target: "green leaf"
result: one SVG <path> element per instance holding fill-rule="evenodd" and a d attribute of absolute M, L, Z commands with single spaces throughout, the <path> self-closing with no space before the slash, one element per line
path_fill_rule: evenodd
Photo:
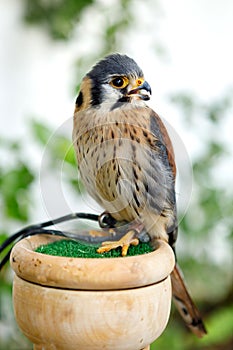
<path fill-rule="evenodd" d="M 75 26 L 80 19 L 82 12 L 95 1 L 93 0 L 63 0 L 57 1 L 49 0 L 51 1 L 35 0 L 24 0 L 25 4 L 25 13 L 24 18 L 28 24 L 33 24 L 42 25 L 46 29 L 53 39 L 62 40 L 66 40 L 70 37 Z"/>
<path fill-rule="evenodd" d="M 3 208 L 3 212 L 7 217 L 23 221 L 26 221 L 28 218 L 30 207 L 30 186 L 34 180 L 34 176 L 32 172 L 27 165 L 23 163 L 18 163 L 16 167 L 8 170 L 2 173 L 1 179 L 0 186 Z"/>
<path fill-rule="evenodd" d="M 31 129 L 33 134 L 37 141 L 38 141 L 43 145 L 45 146 L 47 143 L 49 139 L 53 132 L 52 131 L 49 127 L 37 121 L 33 120 L 31 122 Z"/>
<path fill-rule="evenodd" d="M 71 165 L 75 167 L 77 167 L 76 159 L 74 150 L 71 138 L 70 139 L 65 137 L 61 135 L 57 135 L 56 137 L 56 141 L 53 144 L 50 151 L 51 151 L 51 156 L 58 159 L 62 161 L 64 161 Z"/>

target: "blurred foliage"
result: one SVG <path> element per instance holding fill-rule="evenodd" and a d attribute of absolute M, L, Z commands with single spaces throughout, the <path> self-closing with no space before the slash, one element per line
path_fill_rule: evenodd
<path fill-rule="evenodd" d="M 0 137 L 1 158 L 0 169 L 0 246 L 8 236 L 9 222 L 15 221 L 18 225 L 25 224 L 30 218 L 30 213 L 32 201 L 31 194 L 31 188 L 35 177 L 34 172 L 31 166 L 24 158 L 21 142 L 19 141 L 13 141 Z M 9 274 L 9 269 L 5 268 L 0 274 L 0 350 L 11 349 L 17 348 L 18 344 L 25 345 L 24 349 L 27 349 L 26 345 L 28 342 L 20 333 L 16 328 L 14 321 L 11 297 L 12 283 L 12 279 Z M 7 326 L 7 325 L 11 325 L 10 331 Z M 0 259 L 4 258 L 0 255 Z"/>
<path fill-rule="evenodd" d="M 76 158 L 75 153 L 73 146 L 71 136 L 69 139 L 67 136 L 60 133 L 56 133 L 55 140 L 50 137 L 54 134 L 53 128 L 40 122 L 37 120 L 32 120 L 30 129 L 33 136 L 36 142 L 40 144 L 44 149 L 46 148 L 47 153 L 49 160 L 49 164 L 47 165 L 54 169 L 61 169 L 61 164 L 65 163 L 67 165 L 66 169 L 65 178 L 66 183 L 72 187 L 72 190 L 74 190 L 78 193 L 84 191 L 84 186 L 80 181 L 78 175 Z M 75 178 L 73 177 L 75 173 Z"/>
<path fill-rule="evenodd" d="M 196 350 L 231 350 L 232 348 L 233 337 L 232 336 L 233 314 L 233 304 L 226 307 L 216 311 L 213 311 L 211 317 L 207 318 L 206 322 L 208 329 L 208 335 L 201 339 L 193 338 L 179 326 L 172 326 L 171 323 L 175 321 L 171 319 L 167 328 L 161 337 L 152 345 L 151 350 L 162 349 L 166 349 L 179 350 L 183 349 Z"/>
<path fill-rule="evenodd" d="M 223 223 L 226 235 L 229 239 L 233 237 L 233 189 L 224 182 L 224 175 L 222 168 L 222 160 L 232 162 L 232 151 L 226 143 L 223 135 L 219 132 L 227 121 L 227 117 L 232 111 L 233 103 L 232 96 L 232 90 L 218 100 L 207 105 L 197 100 L 190 95 L 180 93 L 171 97 L 171 101 L 180 108 L 184 115 L 184 122 L 187 123 L 188 128 L 192 130 L 196 133 L 199 131 L 198 136 L 201 147 L 201 151 L 192 159 L 193 166 L 194 180 L 193 184 L 194 200 L 191 202 L 188 213 L 181 222 L 181 228 L 186 234 L 196 238 L 199 237 L 211 239 L 211 235 L 219 228 L 220 223 Z M 195 220 L 191 220 L 190 216 L 197 212 L 201 213 L 199 221 Z M 218 174 L 218 180 L 217 182 L 214 174 Z M 229 247 L 231 242 L 229 240 Z"/>
<path fill-rule="evenodd" d="M 0 183 L 0 187 L 2 198 L 3 215 L 7 216 L 8 218 L 15 219 L 26 222 L 28 219 L 29 205 L 29 194 L 28 189 L 33 180 L 34 176 L 26 164 L 19 162 L 16 167 L 2 171 L 1 176 Z"/>
<path fill-rule="evenodd" d="M 14 164 L 6 166 L 6 162 L 0 164 L 0 191 L 1 195 L 0 200 L 1 212 L 2 218 L 7 217 L 5 218 L 17 220 L 24 222 L 27 222 L 29 218 L 30 198 L 30 188 L 34 178 L 33 172 L 30 166 L 24 161 L 21 148 L 21 141 L 11 141 L 0 138 L 1 151 L 5 153 L 9 159 L 15 160 Z M 0 228 L 1 231 L 4 228 Z M 4 219 L 1 220 L 4 222 Z"/>
<path fill-rule="evenodd" d="M 187 212 L 180 225 L 181 240 L 184 240 L 184 247 L 179 260 L 188 283 L 196 293 L 196 299 L 199 299 L 199 304 L 202 308 L 208 331 L 208 335 L 199 341 L 195 340 L 191 341 L 189 336 L 180 335 L 181 344 L 187 337 L 187 345 L 177 345 L 177 349 L 209 349 L 213 350 L 231 349 L 233 345 L 233 339 L 232 335 L 233 327 L 232 309 L 233 305 L 233 278 L 232 255 L 233 221 L 233 188 L 228 185 L 229 177 L 224 171 L 223 162 L 229 165 L 232 161 L 232 151 L 220 131 L 224 129 L 233 108 L 232 91 L 228 91 L 223 97 L 208 104 L 204 103 L 191 94 L 179 93 L 171 97 L 171 101 L 183 114 L 183 120 L 189 130 L 197 135 L 201 148 L 196 153 L 192 160 L 193 168 L 193 196 Z M 166 330 L 163 338 L 156 343 L 160 349 L 160 342 L 166 341 Z M 222 256 L 218 257 L 218 251 L 222 251 Z M 198 245 L 199 251 L 194 250 Z M 219 258 L 223 263 L 217 262 Z M 220 250 L 217 245 L 221 244 Z"/>
<path fill-rule="evenodd" d="M 72 139 L 60 134 L 56 134 L 56 143 L 49 143 L 49 148 L 48 150 L 50 154 L 50 160 L 56 163 L 58 161 L 63 161 L 69 164 L 74 167 L 77 167 L 76 159 L 74 149 L 72 145 Z M 49 139 L 54 132 L 52 128 L 36 120 L 31 120 L 31 131 L 36 141 L 40 143 L 44 147 L 48 146 Z"/>
<path fill-rule="evenodd" d="M 29 0 L 25 0 L 25 13 L 24 20 L 29 24 L 34 24 L 43 25 L 49 32 L 51 36 L 55 39 L 60 39 L 67 40 L 70 36 L 81 16 L 83 11 L 90 5 L 94 3 L 94 0 L 55 0 L 39 0 L 33 1 Z"/>
<path fill-rule="evenodd" d="M 183 116 L 183 122 L 192 133 L 196 135 L 201 147 L 192 160 L 194 176 L 192 200 L 188 211 L 180 225 L 180 241 L 184 248 L 179 254 L 179 260 L 187 280 L 206 320 L 208 335 L 199 341 L 185 327 L 176 311 L 172 310 L 171 317 L 167 329 L 151 348 L 165 350 L 170 348 L 174 350 L 229 350 L 233 348 L 232 328 L 233 330 L 232 268 L 229 254 L 233 229 L 233 213 L 232 190 L 227 181 L 215 181 L 224 160 L 231 164 L 231 151 L 219 131 L 232 109 L 232 91 L 207 105 L 191 94 L 180 92 L 172 96 L 170 100 Z M 137 24 L 138 19 L 135 15 L 135 1 L 131 0 L 114 1 L 109 6 L 106 1 L 96 0 L 23 0 L 25 23 L 36 25 L 47 31 L 52 38 L 58 40 L 68 40 L 72 37 L 85 16 L 97 13 L 102 16 L 102 28 L 99 48 L 88 55 L 79 55 L 76 62 L 76 76 L 81 77 L 96 59 L 111 51 L 122 51 L 121 43 L 127 35 L 127 30 Z M 0 243 L 5 239 L 9 230 L 9 222 L 23 225 L 30 221 L 30 214 L 33 203 L 32 187 L 38 179 L 29 159 L 25 159 L 21 141 L 14 142 L 0 138 L 0 146 L 7 155 L 7 162 L 0 160 L 0 200 L 1 214 Z M 66 180 L 75 191 L 81 190 L 79 180 L 70 175 L 76 173 L 76 165 L 74 151 L 71 145 L 71 139 L 61 132 L 56 133 L 56 142 L 50 142 L 51 136 L 54 132 L 53 128 L 38 121 L 33 120 L 28 127 L 33 143 L 39 147 L 41 154 L 45 146 L 49 157 L 48 167 L 55 172 L 61 162 L 65 162 L 72 171 L 67 173 Z M 10 299 L 12 281 L 9 268 L 5 268 L 0 275 L 0 328 L 8 321 L 12 323 L 11 344 L 5 340 L 0 350 L 21 348 L 25 350 L 31 348 L 13 323 L 12 311 L 3 307 L 11 304 Z M 223 246 L 225 257 L 215 258 L 218 243 Z M 144 6 L 151 6 L 152 1 L 146 0 Z"/>

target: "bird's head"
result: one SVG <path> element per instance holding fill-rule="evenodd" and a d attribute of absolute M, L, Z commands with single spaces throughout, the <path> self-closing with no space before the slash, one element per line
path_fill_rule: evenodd
<path fill-rule="evenodd" d="M 99 108 L 103 105 L 108 105 L 110 109 L 116 108 L 124 103 L 133 103 L 131 102 L 140 103 L 150 99 L 151 91 L 150 85 L 146 82 L 142 71 L 134 60 L 126 55 L 116 54 L 112 54 L 107 56 L 96 64 L 87 74 L 82 81 L 80 93 L 76 101 L 76 109 L 81 110 L 91 107 Z"/>

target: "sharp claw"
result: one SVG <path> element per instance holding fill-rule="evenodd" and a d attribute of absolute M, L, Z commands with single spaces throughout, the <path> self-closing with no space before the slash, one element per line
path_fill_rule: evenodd
<path fill-rule="evenodd" d="M 122 248 L 122 253 L 121 251 L 122 256 L 126 256 L 128 251 L 129 245 L 124 245 Z"/>

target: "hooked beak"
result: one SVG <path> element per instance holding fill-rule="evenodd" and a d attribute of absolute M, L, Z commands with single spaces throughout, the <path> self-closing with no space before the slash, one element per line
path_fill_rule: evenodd
<path fill-rule="evenodd" d="M 128 94 L 128 96 L 132 96 L 132 95 L 141 99 L 145 101 L 150 100 L 150 96 L 152 93 L 151 88 L 147 81 L 144 81 L 143 84 L 134 89 L 129 91 Z"/>

